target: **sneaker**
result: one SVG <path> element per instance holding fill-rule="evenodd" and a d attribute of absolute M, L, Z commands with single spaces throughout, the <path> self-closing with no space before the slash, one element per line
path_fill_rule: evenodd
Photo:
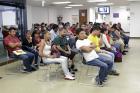
<path fill-rule="evenodd" d="M 71 74 L 75 74 L 75 71 L 70 71 Z"/>
<path fill-rule="evenodd" d="M 126 55 L 126 53 L 124 52 L 121 53 L 124 55 Z"/>
<path fill-rule="evenodd" d="M 69 75 L 66 75 L 65 78 L 67 80 L 75 80 L 75 78 Z"/>
<path fill-rule="evenodd" d="M 38 69 L 35 65 L 31 65 L 32 70 L 35 71 Z"/>
<path fill-rule="evenodd" d="M 69 74 L 70 76 L 75 77 L 75 75 L 70 73 Z"/>
<path fill-rule="evenodd" d="M 114 70 L 112 71 L 111 71 L 107 74 L 110 75 L 119 76 L 120 72 L 119 74 L 118 72 Z"/>
<path fill-rule="evenodd" d="M 39 65 L 37 64 L 35 64 L 35 66 L 38 70 L 39 69 Z"/>
<path fill-rule="evenodd" d="M 75 65 L 71 65 L 70 69 L 73 71 L 77 72 L 78 70 L 79 69 L 75 68 Z"/>
<path fill-rule="evenodd" d="M 128 50 L 124 50 L 123 52 L 128 52 Z"/>
<path fill-rule="evenodd" d="M 31 72 L 31 70 L 25 69 L 21 69 L 23 70 L 19 70 L 23 73 L 27 73 Z"/>
<path fill-rule="evenodd" d="M 102 87 L 104 86 L 103 81 L 102 82 L 99 78 L 99 76 L 96 76 L 95 80 L 97 85 L 97 86 Z"/>
<path fill-rule="evenodd" d="M 104 83 L 102 81 L 98 81 L 97 84 L 97 86 L 102 87 L 104 86 Z"/>
<path fill-rule="evenodd" d="M 45 66 L 45 63 L 40 63 L 40 66 Z"/>
<path fill-rule="evenodd" d="M 79 69 L 76 68 L 72 69 L 73 71 L 77 72 L 78 70 Z"/>
<path fill-rule="evenodd" d="M 103 81 L 103 82 L 107 82 L 107 76 Z"/>

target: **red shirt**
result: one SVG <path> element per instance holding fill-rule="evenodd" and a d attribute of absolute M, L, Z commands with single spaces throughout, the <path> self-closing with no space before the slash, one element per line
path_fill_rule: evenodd
<path fill-rule="evenodd" d="M 75 30 L 77 29 L 71 27 L 70 29 L 73 34 L 77 33 L 76 32 Z"/>
<path fill-rule="evenodd" d="M 16 37 L 12 37 L 11 35 L 8 35 L 8 36 L 4 38 L 4 45 L 8 51 L 9 54 L 13 53 L 13 51 L 21 49 L 20 47 L 15 47 L 13 48 L 9 47 L 9 43 L 20 43 L 20 39 L 19 41 L 18 37 L 14 36 Z"/>
<path fill-rule="evenodd" d="M 110 36 L 108 35 L 106 35 L 109 45 L 110 43 Z"/>

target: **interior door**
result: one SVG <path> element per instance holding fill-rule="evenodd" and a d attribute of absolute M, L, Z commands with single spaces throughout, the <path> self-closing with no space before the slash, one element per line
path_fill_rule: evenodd
<path fill-rule="evenodd" d="M 83 10 L 79 10 L 79 23 L 81 27 L 82 24 L 86 24 L 87 22 L 87 9 L 81 9 Z"/>

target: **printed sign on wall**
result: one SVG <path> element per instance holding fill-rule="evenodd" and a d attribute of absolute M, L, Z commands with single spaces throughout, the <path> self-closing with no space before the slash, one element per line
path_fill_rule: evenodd
<path fill-rule="evenodd" d="M 113 18 L 119 18 L 119 13 L 113 13 Z"/>

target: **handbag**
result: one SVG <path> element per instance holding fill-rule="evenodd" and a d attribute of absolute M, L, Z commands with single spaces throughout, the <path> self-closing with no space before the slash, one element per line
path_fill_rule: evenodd
<path fill-rule="evenodd" d="M 51 55 L 56 56 L 54 57 L 59 58 L 60 57 L 60 53 L 56 46 L 57 45 L 52 45 L 51 48 Z"/>

